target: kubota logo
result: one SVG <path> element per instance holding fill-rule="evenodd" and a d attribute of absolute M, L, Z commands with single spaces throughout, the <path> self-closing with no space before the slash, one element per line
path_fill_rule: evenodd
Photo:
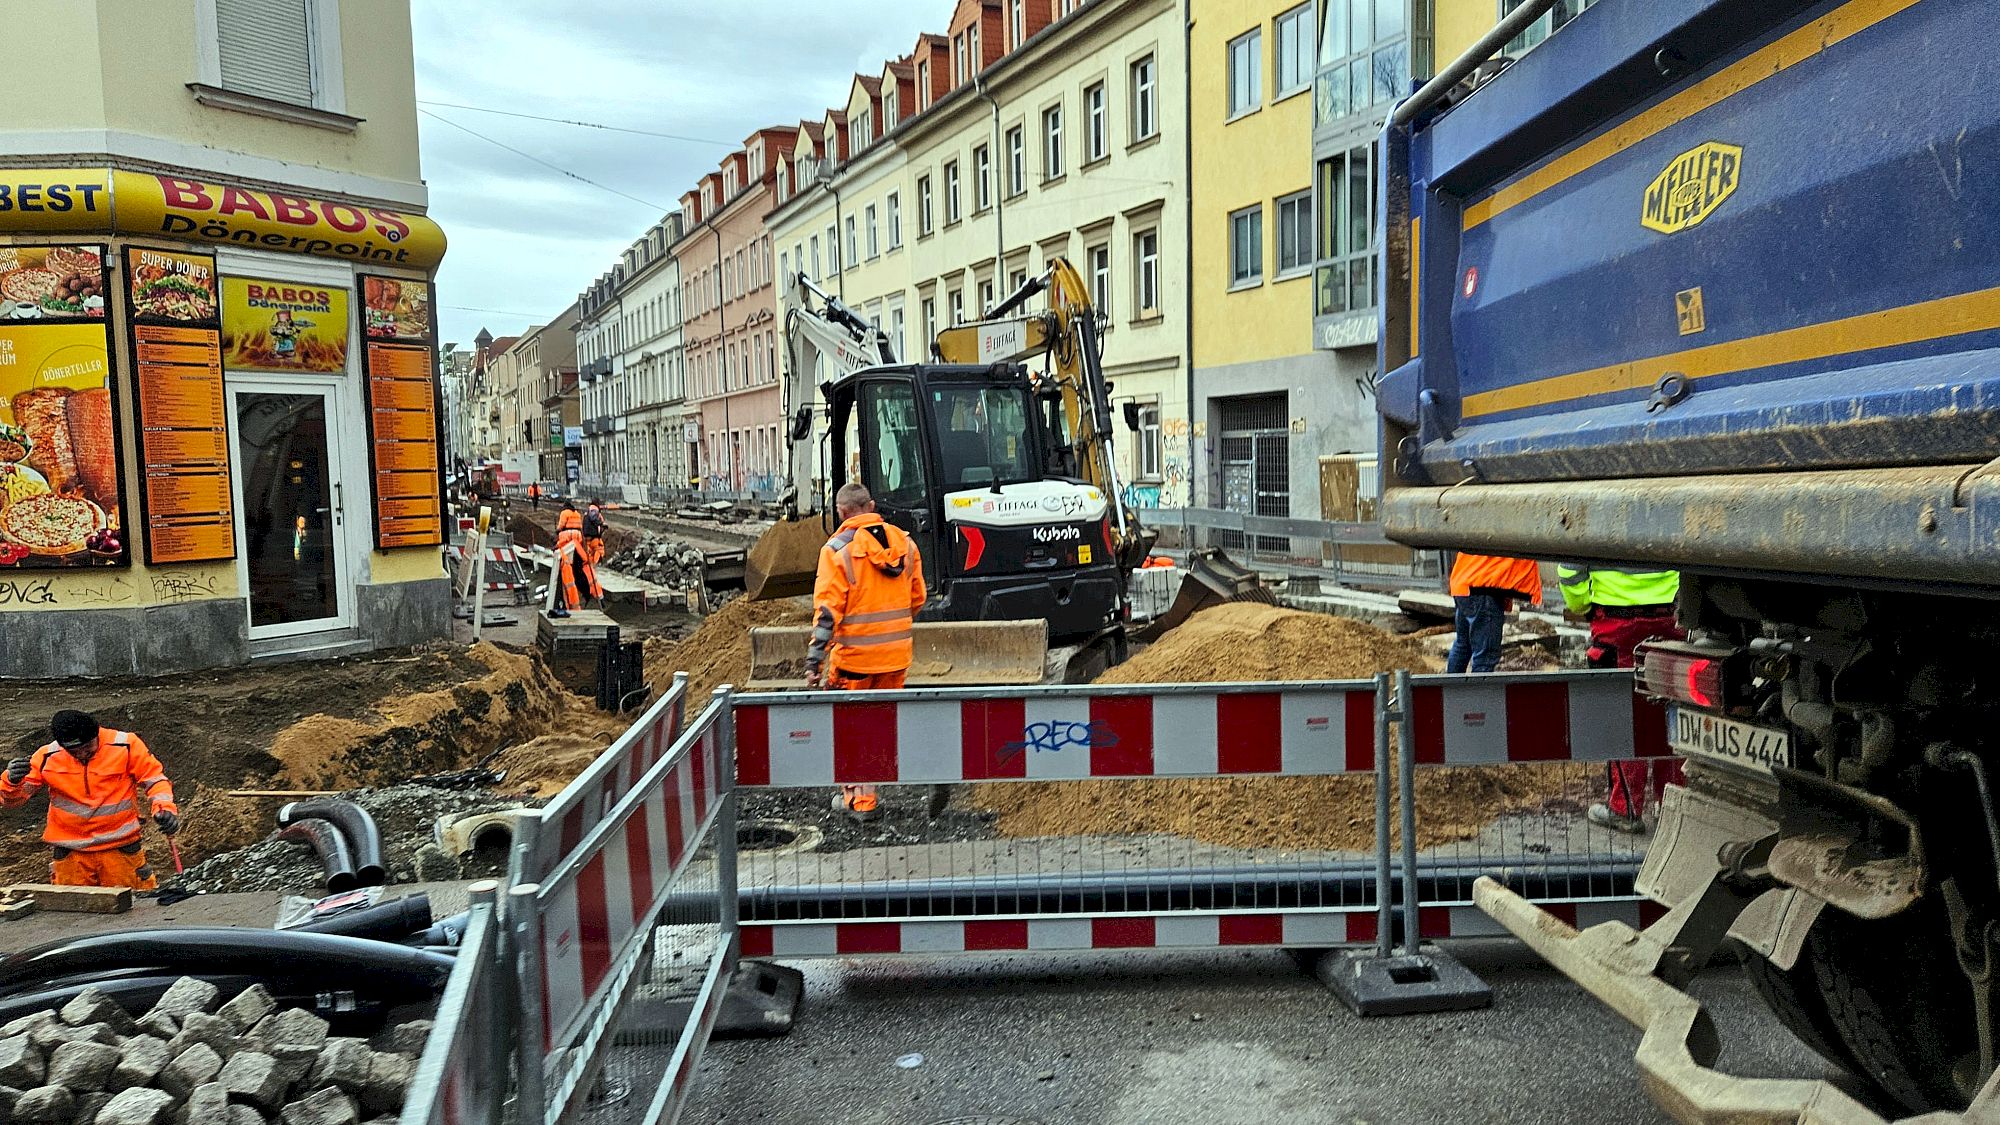
<path fill-rule="evenodd" d="M 1709 142 L 1676 156 L 1645 190 L 1642 213 L 1642 225 L 1658 232 L 1670 234 L 1695 226 L 1711 215 L 1736 189 L 1740 179 L 1742 152 L 1741 147 L 1715 142 Z"/>
<path fill-rule="evenodd" d="M 1032 538 L 1041 543 L 1076 540 L 1081 538 L 1081 530 L 1074 526 L 1057 526 L 1055 527 L 1036 527 L 1031 531 Z"/>

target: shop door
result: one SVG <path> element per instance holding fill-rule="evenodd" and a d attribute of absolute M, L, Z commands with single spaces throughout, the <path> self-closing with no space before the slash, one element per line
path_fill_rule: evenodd
<path fill-rule="evenodd" d="M 351 597 L 342 497 L 340 433 L 335 388 L 288 380 L 281 382 L 232 382 L 229 387 L 235 444 L 235 478 L 238 484 L 239 579 L 248 596 L 251 640 L 344 628 L 351 623 Z"/>
<path fill-rule="evenodd" d="M 1219 400 L 1220 463 L 1223 509 L 1248 515 L 1290 517 L 1290 437 L 1284 394 Z M 1217 533 L 1217 543 L 1227 549 L 1248 550 L 1254 554 L 1288 554 L 1290 545 L 1288 538 L 1223 531 Z"/>

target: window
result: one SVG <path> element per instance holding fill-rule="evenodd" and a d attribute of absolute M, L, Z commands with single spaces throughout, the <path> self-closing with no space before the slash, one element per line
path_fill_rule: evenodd
<path fill-rule="evenodd" d="M 1025 169 L 1025 147 L 1024 126 L 1017 125 L 1007 131 L 1005 138 L 1008 166 L 1007 170 L 1008 180 L 1007 190 L 1010 197 L 1018 195 L 1025 191 L 1026 184 Z"/>
<path fill-rule="evenodd" d="M 345 108 L 339 91 L 340 73 L 322 53 L 338 36 L 337 9 L 319 0 L 215 0 L 215 41 L 205 45 L 200 77 L 203 83 L 238 93 L 341 113 Z M 329 27 L 332 36 L 321 36 L 320 27 Z"/>
<path fill-rule="evenodd" d="M 969 79 L 968 48 L 967 43 L 968 33 L 962 33 L 954 40 L 953 51 L 954 85 L 961 84 Z"/>
<path fill-rule="evenodd" d="M 1026 284 L 1027 274 L 1025 268 L 1011 271 L 1008 278 L 1008 290 L 1009 296 L 1018 291 Z"/>
<path fill-rule="evenodd" d="M 1539 18 L 1506 46 L 1505 53 L 1516 57 L 1537 45 L 1589 7 L 1596 0 L 1558 0 L 1555 6 Z M 1503 17 L 1521 5 L 1521 0 L 1503 0 L 1501 5 Z"/>
<path fill-rule="evenodd" d="M 981 53 L 980 34 L 980 24 L 976 22 L 968 28 L 966 35 L 968 47 L 968 79 L 983 69 L 983 57 Z"/>
<path fill-rule="evenodd" d="M 1322 315 L 1362 311 L 1374 307 L 1372 264 L 1374 249 L 1372 242 L 1374 211 L 1371 142 L 1319 161 L 1318 168 L 1316 311 Z"/>
<path fill-rule="evenodd" d="M 1158 108 L 1157 67 L 1155 56 L 1149 55 L 1132 64 L 1130 69 L 1132 142 L 1136 143 L 1156 136 L 1159 126 Z"/>
<path fill-rule="evenodd" d="M 1057 0 L 1055 14 L 1058 19 L 1068 16 L 1079 7 L 1083 0 Z"/>
<path fill-rule="evenodd" d="M 1160 270 L 1159 265 L 1159 235 L 1157 230 L 1147 230 L 1134 235 L 1133 244 L 1135 271 L 1136 320 L 1161 316 Z"/>
<path fill-rule="evenodd" d="M 1158 403 L 1141 403 L 1138 410 L 1137 458 L 1136 473 L 1138 478 L 1145 480 L 1161 480 L 1163 459 L 1161 413 Z"/>
<path fill-rule="evenodd" d="M 1275 56 L 1276 78 L 1276 97 L 1283 97 L 1310 86 L 1315 66 L 1313 34 L 1313 4 L 1307 3 L 1279 16 L 1275 22 L 1276 51 Z"/>
<path fill-rule="evenodd" d="M 900 359 L 907 356 L 904 337 L 905 333 L 905 314 L 902 305 L 891 308 L 889 337 L 894 354 Z"/>
<path fill-rule="evenodd" d="M 924 355 L 928 355 L 930 343 L 935 337 L 938 330 L 936 315 L 936 299 L 931 297 L 926 297 L 921 300 L 920 313 L 920 325 L 923 333 L 922 348 Z"/>
<path fill-rule="evenodd" d="M 1033 407 L 1027 388 L 1019 386 L 988 387 L 943 385 L 929 390 L 929 406 L 940 433 L 939 475 L 947 488 L 1007 484 L 1039 479 L 1041 475 L 1033 444 L 1020 438 L 1029 431 L 1028 418 Z"/>
<path fill-rule="evenodd" d="M 933 230 L 934 217 L 933 206 L 933 194 L 931 178 L 926 175 L 918 178 L 916 186 L 917 202 L 918 234 L 920 238 L 929 236 Z"/>
<path fill-rule="evenodd" d="M 795 242 L 792 251 L 792 260 L 796 265 L 796 269 L 800 272 L 804 272 L 806 268 L 806 258 L 803 251 L 803 243 Z M 791 283 L 791 279 L 787 278 L 787 284 Z"/>
<path fill-rule="evenodd" d="M 850 156 L 858 154 L 872 142 L 871 111 L 864 109 L 856 115 L 849 125 L 849 146 Z"/>
<path fill-rule="evenodd" d="M 1313 262 L 1313 227 L 1311 193 L 1306 191 L 1279 199 L 1277 203 L 1277 274 L 1282 277 L 1308 270 Z"/>
<path fill-rule="evenodd" d="M 830 224 L 826 229 L 826 241 L 828 249 L 828 263 L 830 272 L 837 274 L 842 270 L 843 264 L 838 233 L 837 229 Z"/>
<path fill-rule="evenodd" d="M 1108 244 L 1097 244 L 1086 249 L 1085 258 L 1092 301 L 1101 321 L 1108 323 L 1113 315 L 1111 277 L 1111 252 Z"/>
<path fill-rule="evenodd" d="M 781 278 L 789 276 L 790 270 L 789 266 L 790 260 L 789 252 L 780 252 L 780 274 Z"/>
<path fill-rule="evenodd" d="M 951 322 L 955 326 L 964 322 L 963 294 L 959 291 L 952 291 L 948 296 L 948 304 Z"/>
<path fill-rule="evenodd" d="M 1262 95 L 1261 63 L 1262 59 L 1262 33 L 1259 27 L 1231 41 L 1227 47 L 1228 56 L 1227 65 L 1229 86 L 1228 115 L 1234 117 L 1255 110 L 1261 105 Z"/>
<path fill-rule="evenodd" d="M 886 212 L 888 243 L 888 248 L 893 250 L 901 246 L 902 240 L 899 193 L 891 192 L 886 198 Z"/>
<path fill-rule="evenodd" d="M 1236 287 L 1260 284 L 1263 276 L 1263 210 L 1261 204 L 1232 213 L 1229 217 L 1231 262 L 1230 285 Z"/>
<path fill-rule="evenodd" d="M 824 276 L 821 267 L 820 240 L 818 235 L 814 235 L 809 238 L 811 267 L 810 276 L 817 281 Z"/>
<path fill-rule="evenodd" d="M 948 226 L 961 220 L 961 205 L 958 162 L 951 161 L 944 164 L 944 199 L 945 221 Z"/>
<path fill-rule="evenodd" d="M 977 313 L 982 318 L 989 316 L 996 303 L 994 282 L 989 280 L 979 282 Z"/>
<path fill-rule="evenodd" d="M 984 145 L 974 147 L 973 160 L 975 168 L 974 199 L 974 212 L 984 211 L 992 205 L 992 166 L 990 149 Z"/>
<path fill-rule="evenodd" d="M 1377 106 L 1398 99 L 1409 92 L 1412 61 L 1405 6 L 1400 0 L 1340 0 L 1329 7 L 1319 42 L 1318 68 L 1320 72 L 1315 99 L 1315 123 L 1322 124 L 1352 114 L 1367 114 Z M 1427 68 L 1427 58 L 1418 64 Z"/>
<path fill-rule="evenodd" d="M 862 426 L 860 457 L 863 468 L 863 481 L 878 500 L 907 504 L 923 499 L 926 490 L 916 412 L 915 387 L 907 382 L 871 381 L 864 383 L 861 390 Z"/>
<path fill-rule="evenodd" d="M 1090 163 L 1104 158 L 1108 153 L 1108 112 L 1107 91 L 1104 83 L 1100 82 L 1086 88 L 1083 98 L 1086 111 L 1085 163 Z"/>
<path fill-rule="evenodd" d="M 867 256 L 871 259 L 878 257 L 881 252 L 877 207 L 873 204 L 868 204 L 865 209 L 864 215 L 865 219 Z"/>
<path fill-rule="evenodd" d="M 790 192 L 790 184 L 788 167 L 781 163 L 778 167 L 776 173 L 776 195 L 781 202 L 789 198 Z"/>
<path fill-rule="evenodd" d="M 1026 39 L 1026 0 L 1009 0 L 1010 18 L 1011 44 L 1017 48 Z"/>
<path fill-rule="evenodd" d="M 896 128 L 900 119 L 898 90 L 893 72 L 887 81 L 883 99 L 883 131 L 885 135 Z"/>
<path fill-rule="evenodd" d="M 1043 178 L 1045 182 L 1060 178 L 1064 175 L 1063 124 L 1063 109 L 1058 105 L 1045 110 L 1042 115 L 1042 126 L 1044 146 Z"/>
<path fill-rule="evenodd" d="M 845 217 L 845 230 L 846 242 L 845 247 L 846 261 L 851 264 L 858 264 L 861 259 L 859 251 L 858 228 L 857 218 L 851 214 Z"/>

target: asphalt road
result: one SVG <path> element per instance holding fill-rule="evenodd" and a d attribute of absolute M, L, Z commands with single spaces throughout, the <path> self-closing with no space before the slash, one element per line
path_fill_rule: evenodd
<path fill-rule="evenodd" d="M 1646 1123 L 1669 1121 L 1641 1092 L 1632 1060 L 1639 1033 L 1514 942 L 1479 940 L 1449 946 L 1497 992 L 1492 1010 L 1429 1016 L 1360 1020 L 1281 952 L 1248 952 L 860 960 L 806 962 L 808 994 L 798 1025 L 788 1039 L 712 1043 L 685 1122 L 771 1122 L 792 1125 L 921 1125 L 948 1122 L 1138 1125 L 1411 1125 L 1453 1122 Z M 1768 1016 L 1734 965 L 1709 971 L 1695 985 L 1724 1036 L 1723 1070 L 1750 1076 L 1817 1077 L 1833 1072 Z M 898 1068 L 898 1057 L 921 1052 L 921 1066 Z"/>

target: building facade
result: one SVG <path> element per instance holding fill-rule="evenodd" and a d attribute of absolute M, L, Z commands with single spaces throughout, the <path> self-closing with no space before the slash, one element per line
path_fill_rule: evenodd
<path fill-rule="evenodd" d="M 627 279 L 622 288 L 621 367 L 609 394 L 614 447 L 613 459 L 623 476 L 615 482 L 616 494 L 628 503 L 663 502 L 688 488 L 688 440 L 680 301 L 681 281 L 679 264 L 668 249 L 680 239 L 681 216 L 673 213 L 626 250 L 623 260 Z"/>
<path fill-rule="evenodd" d="M 562 455 L 564 431 L 560 423 L 552 424 L 551 413 L 561 416 L 565 382 L 574 398 L 577 346 L 573 327 L 579 317 L 574 304 L 544 325 L 531 326 L 497 357 L 493 366 L 497 391 L 502 401 L 503 466 L 510 476 L 504 490 L 521 495 L 531 483 L 566 492 Z"/>
<path fill-rule="evenodd" d="M 448 635 L 450 591 L 440 564 L 443 516 L 433 277 L 444 250 L 419 169 L 409 4 L 404 0 L 359 5 L 348 0 L 121 5 L 114 20 L 96 4 L 64 4 L 36 14 L 33 54 L 61 62 L 57 97 L 45 69 L 19 65 L 0 75 L 0 94 L 12 108 L 0 124 L 0 293 L 0 419 L 9 485 L 0 517 L 7 603 L 0 607 L 0 676 L 144 674 L 411 643 Z"/>

